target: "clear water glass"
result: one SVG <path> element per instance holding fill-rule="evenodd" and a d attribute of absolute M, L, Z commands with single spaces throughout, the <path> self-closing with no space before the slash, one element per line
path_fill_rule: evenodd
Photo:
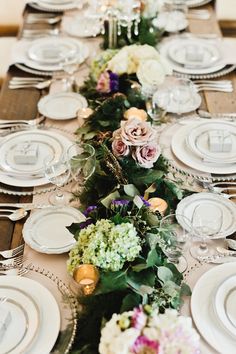
<path fill-rule="evenodd" d="M 67 151 L 68 159 L 70 162 L 71 175 L 74 180 L 76 184 L 75 188 L 79 189 L 83 188 L 86 181 L 91 177 L 95 170 L 96 162 L 95 149 L 91 145 L 83 143 L 76 143 L 71 146 Z"/>
<path fill-rule="evenodd" d="M 62 156 L 55 160 L 50 157 L 47 157 L 44 161 L 44 170 L 45 176 L 49 182 L 53 184 L 57 187 L 55 192 L 51 194 L 49 198 L 49 202 L 53 205 L 58 205 L 58 206 L 67 204 L 69 200 L 67 199 L 65 194 L 62 190 L 61 188 L 68 182 L 70 175 L 70 165 L 66 154 L 63 154 Z"/>
<path fill-rule="evenodd" d="M 80 51 L 75 49 L 75 50 L 68 51 L 67 53 L 62 53 L 60 57 L 60 65 L 62 69 L 65 73 L 65 77 L 63 80 L 63 86 L 65 87 L 65 91 L 72 91 L 72 87 L 75 81 L 75 79 L 74 75 L 78 70 L 79 66 L 82 62 L 83 61 Z"/>
<path fill-rule="evenodd" d="M 190 248 L 190 252 L 193 257 L 197 259 L 202 256 L 210 256 L 214 254 L 215 252 L 214 246 L 208 245 L 208 241 L 215 238 L 219 238 L 222 227 L 223 219 L 223 215 L 222 211 L 220 207 L 210 203 L 205 203 L 196 206 L 193 212 L 192 217 L 192 224 L 193 236 L 201 240 L 199 245 L 195 245 Z"/>
<path fill-rule="evenodd" d="M 184 272 L 186 270 L 188 265 L 186 257 L 183 254 L 188 241 L 191 239 L 191 221 L 183 215 L 170 214 L 165 217 L 161 220 L 160 227 L 161 232 L 163 237 L 165 238 L 165 242 L 163 244 L 162 249 L 165 254 L 170 262 L 173 263 L 180 272 Z M 181 221 L 181 224 L 186 226 L 186 230 L 178 223 L 177 219 Z"/>

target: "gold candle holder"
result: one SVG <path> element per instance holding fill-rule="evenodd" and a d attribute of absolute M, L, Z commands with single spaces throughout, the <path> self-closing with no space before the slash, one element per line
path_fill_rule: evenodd
<path fill-rule="evenodd" d="M 99 280 L 99 273 L 98 269 L 94 266 L 90 264 L 82 264 L 75 268 L 74 272 L 73 273 L 73 278 L 76 283 L 77 283 L 82 295 L 91 295 L 95 289 L 97 284 Z"/>

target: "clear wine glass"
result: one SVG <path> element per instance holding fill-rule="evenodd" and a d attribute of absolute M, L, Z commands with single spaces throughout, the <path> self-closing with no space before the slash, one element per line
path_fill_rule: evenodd
<path fill-rule="evenodd" d="M 65 73 L 65 77 L 63 80 L 63 86 L 65 87 L 65 91 L 72 91 L 72 87 L 75 81 L 75 79 L 74 75 L 83 61 L 83 59 L 81 55 L 77 49 L 73 49 L 69 51 L 61 53 L 60 58 L 60 65 L 62 69 Z"/>
<path fill-rule="evenodd" d="M 45 176 L 48 180 L 49 182 L 53 184 L 57 187 L 55 192 L 51 194 L 49 198 L 49 202 L 53 205 L 61 206 L 66 205 L 69 201 L 69 200 L 66 196 L 65 192 L 62 191 L 61 187 L 67 183 L 69 179 L 70 173 L 70 165 L 66 154 L 63 154 L 62 156 L 55 160 L 48 156 L 44 161 L 44 170 Z"/>
<path fill-rule="evenodd" d="M 192 224 L 193 236 L 201 239 L 200 244 L 192 246 L 190 249 L 190 252 L 193 257 L 197 259 L 202 256 L 212 256 L 215 252 L 214 248 L 206 243 L 211 239 L 218 238 L 222 237 L 220 233 L 222 228 L 223 218 L 223 214 L 221 208 L 213 204 L 209 203 L 205 203 L 196 206 L 193 212 L 192 217 Z"/>
<path fill-rule="evenodd" d="M 186 258 L 183 254 L 186 245 L 190 238 L 191 234 L 191 221 L 183 215 L 170 214 L 162 219 L 160 224 L 160 228 L 162 236 L 164 240 L 162 247 L 162 249 L 165 254 L 170 262 L 173 263 L 180 272 L 184 272 L 187 268 L 188 264 Z M 186 229 L 181 226 L 182 225 L 185 225 Z M 180 221 L 181 225 L 179 224 L 178 219 Z"/>
<path fill-rule="evenodd" d="M 67 153 L 70 164 L 71 173 L 72 177 L 76 183 L 75 187 L 77 190 L 82 188 L 87 180 L 89 179 L 94 172 L 96 163 L 95 150 L 91 145 L 84 143 L 76 143 L 69 147 Z"/>

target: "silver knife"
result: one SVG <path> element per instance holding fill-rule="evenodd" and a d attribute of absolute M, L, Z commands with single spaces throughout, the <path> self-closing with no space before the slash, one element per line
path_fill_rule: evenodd
<path fill-rule="evenodd" d="M 0 208 L 3 207 L 22 208 L 26 210 L 27 211 L 35 209 L 57 208 L 49 204 L 43 204 L 25 203 L 0 203 Z"/>

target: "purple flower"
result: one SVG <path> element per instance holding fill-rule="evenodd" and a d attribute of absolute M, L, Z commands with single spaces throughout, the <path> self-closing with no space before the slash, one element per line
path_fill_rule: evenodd
<path fill-rule="evenodd" d="M 87 217 L 89 216 L 91 212 L 97 209 L 97 206 L 95 205 L 93 205 L 88 207 L 84 210 L 83 214 Z"/>
<path fill-rule="evenodd" d="M 142 353 L 149 354 L 158 354 L 159 352 L 159 342 L 157 341 L 151 340 L 147 338 L 148 337 L 142 335 L 137 338 L 131 349 L 133 354 L 144 354 Z"/>
<path fill-rule="evenodd" d="M 135 308 L 131 319 L 131 326 L 141 331 L 145 326 L 147 321 L 147 316 L 143 311 L 142 307 L 137 307 L 139 308 Z"/>
<path fill-rule="evenodd" d="M 118 207 L 126 206 L 128 205 L 130 201 L 128 200 L 112 200 L 111 203 L 113 206 Z"/>
<path fill-rule="evenodd" d="M 92 219 L 88 219 L 85 221 L 80 223 L 79 226 L 81 230 L 85 228 L 91 224 L 93 224 L 94 223 Z"/>
<path fill-rule="evenodd" d="M 141 199 L 146 207 L 150 207 L 151 204 L 146 200 L 145 201 L 144 197 L 140 196 Z"/>
<path fill-rule="evenodd" d="M 101 93 L 108 93 L 117 92 L 119 89 L 119 79 L 118 75 L 110 71 L 104 71 L 100 76 L 97 83 L 96 90 Z"/>

